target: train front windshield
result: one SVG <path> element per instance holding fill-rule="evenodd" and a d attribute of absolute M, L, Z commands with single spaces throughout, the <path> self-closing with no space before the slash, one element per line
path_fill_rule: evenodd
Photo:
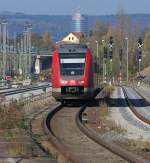
<path fill-rule="evenodd" d="M 61 75 L 64 76 L 82 76 L 84 75 L 85 61 L 85 54 L 61 54 L 60 57 L 60 63 Z"/>

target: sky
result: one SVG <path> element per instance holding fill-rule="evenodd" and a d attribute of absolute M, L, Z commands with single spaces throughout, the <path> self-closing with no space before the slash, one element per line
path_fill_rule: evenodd
<path fill-rule="evenodd" d="M 118 9 L 122 7 L 126 13 L 150 13 L 150 0 L 0 0 L 0 12 L 6 11 L 15 12 L 23 12 L 29 14 L 37 14 L 58 15 L 72 15 L 77 8 L 80 8 L 81 12 L 85 14 L 92 15 L 106 15 L 115 14 L 120 10 Z"/>

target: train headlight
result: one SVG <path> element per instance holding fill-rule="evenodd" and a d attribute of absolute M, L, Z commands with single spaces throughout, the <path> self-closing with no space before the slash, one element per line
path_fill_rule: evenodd
<path fill-rule="evenodd" d="M 78 83 L 83 84 L 84 84 L 84 80 L 82 80 Z"/>
<path fill-rule="evenodd" d="M 67 84 L 67 81 L 63 80 L 61 80 L 61 84 Z"/>

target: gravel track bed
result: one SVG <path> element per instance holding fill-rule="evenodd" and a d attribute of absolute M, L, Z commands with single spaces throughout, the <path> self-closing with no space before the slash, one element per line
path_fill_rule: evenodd
<path fill-rule="evenodd" d="M 140 129 L 150 133 L 150 126 L 140 120 L 133 114 L 129 108 L 119 108 L 119 110 L 122 116 L 125 120 L 129 122 L 133 125 L 139 128 Z M 138 102 L 137 100 L 140 99 L 142 98 L 135 97 L 133 98 L 133 95 L 138 96 L 138 95 L 134 90 L 134 93 L 132 88 L 129 88 L 125 87 L 125 89 L 127 92 L 127 94 L 129 98 L 129 100 L 134 99 L 137 99 L 135 100 L 137 101 L 134 102 L 131 101 L 132 103 L 134 105 L 132 106 L 136 105 L 134 104 L 133 103 L 134 103 Z M 134 107 L 140 114 L 141 113 L 144 117 L 145 115 L 143 110 L 145 110 L 145 108 L 141 107 L 137 108 L 139 107 Z M 118 90 L 121 95 L 121 89 Z M 130 91 L 132 91 L 132 95 L 131 93 Z"/>
<path fill-rule="evenodd" d="M 148 104 L 148 102 L 143 99 L 144 98 L 140 96 L 134 89 L 129 87 L 125 87 L 125 88 L 127 92 L 127 94 L 131 102 L 134 107 L 138 112 L 139 113 L 147 119 L 150 120 L 150 104 Z"/>
<path fill-rule="evenodd" d="M 113 163 L 126 162 L 120 158 L 94 142 L 81 132 L 78 128 L 75 121 L 75 116 L 77 112 L 78 112 L 80 108 L 78 107 L 66 107 L 56 113 L 55 117 L 52 119 L 51 123 L 51 127 L 56 137 L 59 139 L 60 143 L 64 144 L 74 156 L 84 161 L 81 162 L 92 163 Z"/>
<path fill-rule="evenodd" d="M 36 113 L 35 117 L 32 121 L 31 123 L 32 123 L 31 133 L 33 138 L 34 139 L 38 142 L 40 146 L 39 149 L 40 151 L 39 156 L 39 160 L 31 160 L 36 163 L 38 162 L 39 163 L 57 163 L 56 160 L 52 159 L 52 155 L 51 157 L 48 151 L 49 141 L 43 130 L 43 120 L 50 110 L 51 106 L 49 109 L 46 108 L 40 113 L 40 110 L 39 112 L 40 114 L 37 113 Z M 24 160 L 20 163 L 25 163 L 25 160 Z M 44 155 L 42 156 L 41 154 L 43 153 Z M 44 149 L 44 151 L 42 150 L 43 149 Z M 31 118 L 33 118 L 32 116 Z M 42 149 L 41 148 L 42 147 Z"/>
<path fill-rule="evenodd" d="M 109 139 L 116 140 L 120 139 L 123 137 L 131 139 L 138 139 L 149 140 L 150 138 L 150 126 L 144 123 L 136 117 L 128 107 L 126 102 L 125 99 L 124 94 L 121 87 L 115 87 L 115 90 L 111 96 L 111 101 L 113 101 L 113 104 L 109 104 L 109 108 L 108 119 L 109 120 L 113 121 L 115 124 L 125 130 L 124 132 L 116 135 L 117 134 L 113 131 L 108 132 L 108 135 L 106 132 L 105 134 Z M 99 118 L 98 116 L 97 120 Z M 93 119 L 96 120 L 96 119 L 97 118 Z M 96 114 L 98 114 L 97 112 Z"/>
<path fill-rule="evenodd" d="M 26 120 L 26 122 L 28 129 L 21 129 L 23 130 L 16 129 L 12 129 L 11 132 L 16 135 L 15 136 L 15 137 L 10 139 L 15 139 L 13 140 L 8 140 L 3 138 L 5 137 L 0 137 L 0 163 L 11 163 L 9 162 L 16 163 L 56 163 L 56 161 L 48 154 L 44 152 L 32 138 L 32 137 L 36 138 L 37 142 L 40 143 L 40 140 L 46 141 L 45 132 L 44 134 L 42 126 L 43 120 L 43 118 L 48 110 L 46 106 L 52 105 L 56 102 L 51 97 L 47 97 L 49 98 L 38 100 L 40 101 L 36 101 L 36 103 L 31 103 L 27 104 L 21 108 Z M 33 123 L 31 129 L 32 127 L 32 133 L 30 133 L 30 121 L 34 122 Z"/>
<path fill-rule="evenodd" d="M 106 120 L 101 119 L 101 115 L 100 117 L 101 112 L 100 111 L 104 104 L 100 105 L 99 108 L 97 107 L 88 108 L 87 110 L 89 123 L 86 125 L 96 131 L 100 136 L 105 138 L 105 140 L 111 141 L 123 148 L 128 150 L 132 153 L 136 154 L 139 156 L 148 160 L 150 160 L 149 153 L 150 155 L 150 149 L 148 145 L 146 147 L 145 145 L 150 139 L 150 129 L 146 123 L 146 125 L 136 117 L 128 107 L 126 102 L 125 99 L 123 91 L 121 87 L 115 87 L 115 89 L 111 96 L 108 106 L 108 112 Z M 114 123 L 116 127 L 111 128 Z"/>

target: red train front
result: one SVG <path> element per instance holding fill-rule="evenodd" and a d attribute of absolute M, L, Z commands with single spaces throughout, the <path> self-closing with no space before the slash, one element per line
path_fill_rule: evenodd
<path fill-rule="evenodd" d="M 52 94 L 57 100 L 61 100 L 62 101 L 68 99 L 90 99 L 93 95 L 94 84 L 93 77 L 94 79 L 93 64 L 93 57 L 90 50 L 88 49 L 86 45 L 74 44 L 65 44 L 67 45 L 63 45 L 55 51 L 54 52 L 53 56 L 52 69 Z"/>

